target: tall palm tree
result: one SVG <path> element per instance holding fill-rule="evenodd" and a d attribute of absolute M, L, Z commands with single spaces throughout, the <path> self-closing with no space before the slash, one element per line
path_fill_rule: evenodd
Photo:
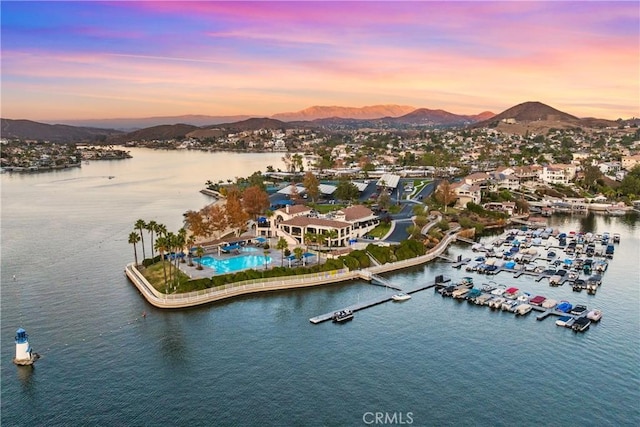
<path fill-rule="evenodd" d="M 179 250 L 181 255 L 184 255 L 184 250 L 187 244 L 187 231 L 184 227 L 179 229 L 177 237 L 178 237 L 177 241 Z M 186 262 L 182 256 L 179 261 L 182 262 Z"/>
<path fill-rule="evenodd" d="M 196 255 L 198 258 L 198 266 L 196 267 L 198 270 L 202 270 L 203 268 L 201 262 L 201 260 L 204 254 L 204 250 L 201 245 L 196 248 Z"/>
<path fill-rule="evenodd" d="M 135 263 L 136 267 L 138 264 L 137 255 L 136 244 L 140 241 L 140 237 L 136 232 L 132 232 L 129 234 L 128 243 L 133 244 L 134 252 Z"/>
<path fill-rule="evenodd" d="M 175 234 L 172 232 L 168 232 L 165 237 L 166 241 L 166 245 L 168 254 L 170 255 L 168 258 L 168 276 L 171 281 L 172 275 L 172 263 L 173 259 L 171 257 L 172 252 L 175 256 L 174 246 L 175 240 Z"/>
<path fill-rule="evenodd" d="M 284 264 L 284 252 L 288 247 L 288 242 L 282 237 L 281 236 L 277 243 L 276 248 L 281 251 L 281 266 L 285 265 Z"/>
<path fill-rule="evenodd" d="M 195 236 L 191 235 L 187 238 L 186 245 L 187 243 L 188 257 L 188 264 L 189 266 L 193 266 L 192 255 L 191 248 L 194 246 L 195 242 Z"/>
<path fill-rule="evenodd" d="M 146 224 L 146 229 L 150 234 L 150 241 L 151 253 L 152 259 L 155 255 L 154 250 L 154 233 L 156 230 L 158 224 L 153 219 Z"/>
<path fill-rule="evenodd" d="M 160 236 L 156 239 L 155 244 L 155 248 L 160 254 L 163 268 L 165 287 L 165 291 L 167 288 L 167 278 L 166 265 L 164 257 L 164 255 L 167 250 L 167 241 L 166 237 L 162 236 Z"/>
<path fill-rule="evenodd" d="M 156 233 L 158 236 L 162 235 L 162 236 L 166 237 L 167 233 L 167 230 L 166 225 L 162 224 L 158 224 L 156 229 Z"/>
<path fill-rule="evenodd" d="M 138 229 L 140 236 L 142 244 L 143 258 L 143 260 L 146 259 L 145 251 L 144 246 L 144 239 L 142 230 L 146 227 L 146 224 L 144 220 L 140 219 L 138 220 L 137 220 L 134 226 L 134 227 Z"/>

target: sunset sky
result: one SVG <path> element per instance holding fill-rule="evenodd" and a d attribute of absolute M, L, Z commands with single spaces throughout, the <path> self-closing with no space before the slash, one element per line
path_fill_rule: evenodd
<path fill-rule="evenodd" d="M 445 110 L 459 114 L 475 114 L 487 110 L 497 113 L 524 101 L 540 101 L 576 116 L 613 119 L 640 116 L 640 8 L 637 1 L 615 2 L 268 2 L 123 2 L 19 2 L 1 1 L 1 114 L 3 118 L 49 121 L 54 120 L 164 116 L 190 114 L 223 115 L 249 114 L 266 115 L 300 110 L 315 105 L 359 106 L 382 104 L 396 104 Z"/>

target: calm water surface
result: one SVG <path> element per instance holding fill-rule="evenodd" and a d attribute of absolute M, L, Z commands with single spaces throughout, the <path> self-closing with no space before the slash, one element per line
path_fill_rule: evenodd
<path fill-rule="evenodd" d="M 205 181 L 246 176 L 269 165 L 282 168 L 281 154 L 247 154 L 159 151 L 132 148 L 133 160 L 94 162 L 74 170 L 33 175 L 2 175 L 1 339 L 2 425 L 103 425 L 352 426 L 365 425 L 365 412 L 384 412 L 415 425 L 640 425 L 640 222 L 634 217 L 558 217 L 551 220 L 560 229 L 620 233 L 623 237 L 596 296 L 573 292 L 569 286 L 554 288 L 525 277 L 514 279 L 506 272 L 494 277 L 498 283 L 511 284 L 530 292 L 604 309 L 604 319 L 583 335 L 555 326 L 552 318 L 538 323 L 532 315 L 520 318 L 440 297 L 427 289 L 405 303 L 388 303 L 362 311 L 348 325 L 310 324 L 308 318 L 390 291 L 361 282 L 247 297 L 188 310 L 162 311 L 149 306 L 124 276 L 122 267 L 133 259 L 133 249 L 126 241 L 136 219 L 156 220 L 177 231 L 184 211 L 203 207 L 211 199 L 198 193 Z M 387 277 L 399 286 L 429 280 L 442 272 L 455 280 L 466 274 L 441 261 Z M 18 326 L 27 329 L 32 347 L 43 356 L 34 369 L 13 366 L 14 334 Z M 468 245 L 450 247 L 449 255 L 472 254 Z M 476 275 L 478 284 L 487 279 Z"/>

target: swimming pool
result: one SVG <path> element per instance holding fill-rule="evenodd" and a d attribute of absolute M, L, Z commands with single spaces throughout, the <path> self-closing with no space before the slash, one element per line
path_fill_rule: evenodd
<path fill-rule="evenodd" d="M 265 267 L 265 264 L 271 264 L 271 257 L 262 255 L 242 255 L 236 257 L 220 260 L 222 259 L 217 259 L 211 256 L 204 256 L 201 260 L 201 264 L 206 267 L 214 269 L 216 273 L 230 273 L 252 268 L 256 269 Z M 198 258 L 194 258 L 194 262 L 198 264 Z M 257 252 L 257 248 L 255 251 L 246 251 L 249 252 Z"/>

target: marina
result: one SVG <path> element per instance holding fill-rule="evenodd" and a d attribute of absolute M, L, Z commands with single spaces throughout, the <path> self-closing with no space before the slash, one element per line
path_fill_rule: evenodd
<path fill-rule="evenodd" d="M 314 324 L 321 323 L 333 319 L 337 313 L 343 312 L 347 311 L 353 313 L 393 300 L 396 294 L 391 295 L 384 295 L 362 302 L 358 302 L 340 310 L 336 310 L 317 316 L 310 318 L 309 321 Z M 417 286 L 408 290 L 404 290 L 403 293 L 409 295 L 416 293 L 423 290 L 432 288 L 440 284 L 450 282 L 452 279 L 442 276 L 437 276 L 432 282 Z"/>

